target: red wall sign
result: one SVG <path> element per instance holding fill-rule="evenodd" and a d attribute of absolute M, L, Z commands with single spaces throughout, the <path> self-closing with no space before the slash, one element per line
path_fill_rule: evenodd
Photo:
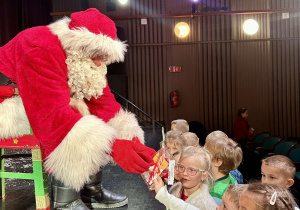
<path fill-rule="evenodd" d="M 181 66 L 169 66 L 169 71 L 172 72 L 181 72 Z"/>

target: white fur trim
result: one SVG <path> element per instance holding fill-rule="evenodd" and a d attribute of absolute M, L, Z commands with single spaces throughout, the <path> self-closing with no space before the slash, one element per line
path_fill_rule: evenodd
<path fill-rule="evenodd" d="M 80 190 L 84 184 L 90 181 L 90 176 L 99 171 L 100 167 L 108 163 L 110 159 L 111 148 L 116 135 L 116 131 L 112 127 L 108 126 L 105 122 L 93 115 L 85 116 L 78 121 L 67 135 L 54 151 L 50 154 L 45 162 L 45 168 L 53 174 L 55 178 L 63 182 L 67 186 L 73 187 L 76 190 Z"/>
<path fill-rule="evenodd" d="M 132 140 L 133 137 L 138 137 L 138 138 L 144 145 L 144 132 L 139 125 L 137 120 L 134 114 L 131 113 L 122 109 L 120 109 L 120 111 L 116 114 L 114 118 L 113 118 L 107 123 L 110 125 L 118 131 L 118 139 L 121 139 Z"/>
<path fill-rule="evenodd" d="M 88 107 L 84 101 L 80 99 L 72 98 L 71 99 L 69 105 L 74 108 L 77 109 L 82 116 L 90 115 L 90 112 Z"/>
<path fill-rule="evenodd" d="M 107 55 L 108 60 L 106 63 L 107 65 L 114 62 L 119 62 L 124 61 L 124 55 L 127 50 L 127 44 L 119 40 L 114 40 L 106 35 L 100 34 L 97 35 L 91 32 L 87 29 L 83 27 L 70 30 L 68 26 L 71 20 L 70 18 L 66 17 L 53 23 L 48 26 L 53 34 L 57 35 L 62 45 L 65 50 L 71 50 L 82 51 L 86 56 L 91 57 L 95 57 L 99 55 Z"/>
<path fill-rule="evenodd" d="M 0 139 L 4 139 L 18 137 L 30 133 L 30 125 L 21 99 L 18 95 L 18 97 L 9 98 L 0 103 Z"/>

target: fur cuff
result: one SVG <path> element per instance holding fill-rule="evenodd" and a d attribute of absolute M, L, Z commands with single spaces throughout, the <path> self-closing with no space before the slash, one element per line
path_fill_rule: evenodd
<path fill-rule="evenodd" d="M 118 134 L 118 137 L 116 138 L 121 139 L 132 140 L 132 138 L 137 137 L 140 141 L 140 142 L 144 144 L 144 132 L 139 125 L 137 120 L 134 114 L 131 113 L 122 109 L 120 109 L 120 111 L 116 114 L 114 118 L 113 118 L 107 123 L 117 130 Z"/>
<path fill-rule="evenodd" d="M 21 99 L 18 95 L 18 97 L 9 98 L 0 103 L 0 139 L 4 139 L 18 137 L 30 133 L 30 127 L 29 122 Z"/>
<path fill-rule="evenodd" d="M 83 27 L 79 29 L 74 30 L 69 29 L 70 18 L 66 17 L 53 23 L 48 26 L 53 34 L 57 35 L 62 45 L 65 50 L 73 50 L 77 51 L 82 50 L 85 55 L 89 57 L 95 57 L 99 55 L 107 55 L 108 60 L 106 63 L 107 65 L 114 62 L 120 62 L 124 61 L 124 55 L 127 50 L 127 44 L 119 40 L 114 40 L 106 35 L 100 34 L 97 35 L 91 32 L 87 29 Z"/>
<path fill-rule="evenodd" d="M 92 115 L 85 116 L 78 121 L 67 135 L 54 151 L 49 155 L 45 162 L 45 166 L 46 170 L 53 174 L 55 178 L 63 182 L 67 186 L 73 187 L 74 189 L 79 191 L 83 186 L 86 183 L 90 181 L 90 176 L 99 171 L 100 167 L 108 163 L 110 160 L 111 147 L 116 136 L 116 131 L 100 119 Z"/>

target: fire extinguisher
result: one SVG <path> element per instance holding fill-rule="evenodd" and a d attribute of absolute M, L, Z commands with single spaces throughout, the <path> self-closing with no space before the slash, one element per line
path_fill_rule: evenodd
<path fill-rule="evenodd" d="M 179 105 L 179 95 L 178 91 L 174 91 L 170 93 L 170 99 L 171 107 L 173 108 L 177 108 Z"/>

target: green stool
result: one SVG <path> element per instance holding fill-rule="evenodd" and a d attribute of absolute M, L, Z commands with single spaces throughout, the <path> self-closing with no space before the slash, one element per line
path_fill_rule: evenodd
<path fill-rule="evenodd" d="M 31 129 L 30 135 L 26 135 L 21 137 L 9 139 L 4 139 L 0 140 L 1 155 L 0 168 L 0 195 L 3 200 L 5 197 L 5 178 L 26 179 L 34 180 L 35 193 L 36 207 L 37 210 L 50 210 L 50 201 L 48 193 L 47 174 L 43 169 L 42 160 L 43 160 L 42 156 L 40 143 L 38 139 L 34 136 Z M 32 157 L 33 173 L 5 172 L 5 168 L 4 163 L 5 158 L 17 158 L 19 157 Z M 31 149 L 32 154 L 5 154 L 5 149 L 18 150 Z"/>

